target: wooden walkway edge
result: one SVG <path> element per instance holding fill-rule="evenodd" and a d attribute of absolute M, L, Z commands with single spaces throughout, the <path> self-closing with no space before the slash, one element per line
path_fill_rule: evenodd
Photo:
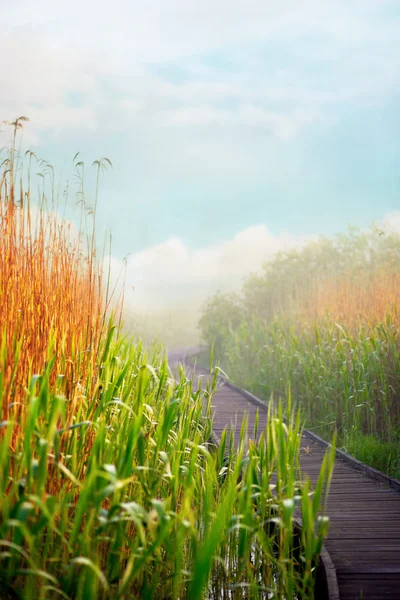
<path fill-rule="evenodd" d="M 400 482 L 391 478 L 338 450 L 328 501 L 327 513 L 330 518 L 330 531 L 325 545 L 336 571 L 340 600 L 400 600 Z M 253 395 L 221 379 L 218 391 L 214 395 L 212 404 L 214 415 L 213 429 L 217 439 L 227 426 L 233 428 L 238 437 L 243 417 L 247 414 L 249 430 L 254 430 L 255 415 L 259 412 L 259 431 L 265 427 L 268 414 L 267 404 Z M 304 431 L 302 440 L 301 469 L 315 483 L 328 444 L 311 432 Z M 188 353 L 176 353 L 170 356 L 170 362 L 183 362 Z M 209 376 L 209 372 L 196 368 L 195 375 Z"/>

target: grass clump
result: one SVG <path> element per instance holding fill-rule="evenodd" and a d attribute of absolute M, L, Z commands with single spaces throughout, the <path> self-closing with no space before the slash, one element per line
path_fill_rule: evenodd
<path fill-rule="evenodd" d="M 72 225 L 58 216 L 57 211 L 63 198 L 58 198 L 55 189 L 54 173 L 51 165 L 37 158 L 33 152 L 27 152 L 23 158 L 16 150 L 18 133 L 27 119 L 23 117 L 11 124 L 13 133 L 11 147 L 5 151 L 0 171 L 0 366 L 3 401 L 2 419 L 14 418 L 25 410 L 26 386 L 34 374 L 42 372 L 50 357 L 47 349 L 51 348 L 51 358 L 55 367 L 50 376 L 62 374 L 67 383 L 68 396 L 75 394 L 77 383 L 88 379 L 94 369 L 100 341 L 103 334 L 105 312 L 102 287 L 102 273 L 93 247 L 85 247 L 80 231 L 75 233 Z M 38 176 L 39 194 L 32 199 L 32 175 L 33 165 L 40 168 Z M 86 214 L 87 209 L 82 202 L 82 209 Z"/>
<path fill-rule="evenodd" d="M 251 277 L 245 284 L 241 295 L 227 296 L 218 295 L 211 299 L 205 309 L 200 324 L 203 336 L 209 347 L 213 342 L 216 355 L 227 374 L 233 374 L 236 382 L 268 400 L 272 394 L 284 398 L 289 387 L 310 429 L 329 440 L 337 430 L 339 445 L 367 463 L 395 477 L 400 477 L 400 372 L 399 317 L 398 313 L 400 236 L 372 230 L 368 233 L 352 232 L 336 240 L 322 240 L 300 250 L 281 255 L 266 265 L 263 276 Z"/>
<path fill-rule="evenodd" d="M 104 345 L 97 391 L 92 397 L 83 397 L 71 425 L 66 420 L 69 401 L 64 395 L 62 381 L 51 391 L 51 368 L 30 383 L 24 418 L 18 424 L 21 434 L 12 448 L 10 443 L 15 423 L 4 423 L 0 443 L 0 476 L 2 497 L 0 533 L 0 569 L 2 589 L 8 591 L 4 598 L 150 598 L 242 598 L 245 589 L 247 598 L 313 598 L 314 568 L 327 530 L 326 519 L 319 516 L 332 471 L 333 455 L 328 458 L 314 493 L 297 478 L 300 444 L 299 417 L 294 425 L 285 425 L 281 415 L 271 420 L 258 445 L 246 441 L 245 424 L 237 451 L 225 431 L 220 448 L 216 452 L 209 443 L 211 430 L 210 407 L 212 388 L 195 390 L 182 371 L 180 381 L 174 382 L 162 354 L 145 355 L 140 347 L 121 340 Z M 296 506 L 302 512 L 304 524 L 302 544 L 294 537 L 293 528 Z"/>

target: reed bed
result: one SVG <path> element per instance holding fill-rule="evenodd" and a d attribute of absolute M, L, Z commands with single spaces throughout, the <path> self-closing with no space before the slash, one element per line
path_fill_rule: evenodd
<path fill-rule="evenodd" d="M 339 445 L 363 461 L 396 477 L 400 477 L 400 357 L 398 300 L 400 291 L 398 262 L 400 247 L 400 239 L 398 235 L 372 230 L 367 234 L 353 232 L 337 240 L 324 240 L 281 256 L 266 266 L 263 276 L 250 278 L 245 284 L 241 295 L 214 296 L 205 308 L 201 322 L 203 336 L 210 347 L 214 343 L 216 356 L 227 373 L 233 374 L 236 382 L 269 400 L 270 396 L 285 398 L 289 388 L 306 421 L 306 426 L 328 440 L 337 431 Z"/>
<path fill-rule="evenodd" d="M 197 391 L 182 371 L 178 381 L 173 380 L 164 357 L 156 351 L 147 357 L 140 346 L 110 340 L 103 347 L 98 398 L 85 398 L 75 407 L 76 415 L 73 425 L 67 425 L 68 400 L 63 393 L 62 381 L 55 392 L 50 392 L 50 370 L 30 383 L 25 421 L 21 424 L 25 435 L 18 437 L 15 449 L 9 446 L 14 425 L 6 423 L 0 441 L 0 482 L 2 498 L 0 529 L 0 583 L 4 598 L 177 598 L 283 598 L 314 598 L 315 568 L 329 522 L 323 510 L 333 467 L 334 454 L 327 455 L 315 490 L 299 478 L 300 416 L 286 426 L 281 413 L 271 419 L 258 445 L 247 440 L 245 422 L 237 450 L 225 431 L 218 450 L 210 442 L 211 424 L 210 409 L 213 387 L 200 385 Z M 293 530 L 296 509 L 302 513 L 304 526 L 299 540 Z"/>
<path fill-rule="evenodd" d="M 18 134 L 26 120 L 23 116 L 12 124 L 13 132 L 11 147 L 6 150 L 0 173 L 0 362 L 3 420 L 16 417 L 26 409 L 26 386 L 34 374 L 42 372 L 49 360 L 55 363 L 52 375 L 62 375 L 68 383 L 67 395 L 74 395 L 77 383 L 88 382 L 88 374 L 93 371 L 103 330 L 105 311 L 102 287 L 102 274 L 93 245 L 84 247 L 81 232 L 76 232 L 72 225 L 59 217 L 53 170 L 49 164 L 39 160 L 29 151 L 23 158 L 17 150 Z M 40 167 L 38 192 L 32 200 L 32 169 Z"/>
<path fill-rule="evenodd" d="M 333 450 L 326 456 L 315 490 L 298 472 L 301 431 L 298 413 L 285 424 L 281 407 L 270 420 L 257 445 L 248 438 L 245 422 L 237 446 L 225 431 L 219 449 L 212 444 L 210 403 L 217 381 L 196 385 L 181 370 L 178 378 L 173 377 L 162 349 L 155 347 L 145 353 L 142 343 L 123 338 L 107 313 L 110 298 L 108 282 L 103 292 L 101 266 L 96 258 L 95 237 L 96 195 L 90 211 L 84 199 L 84 164 L 75 158 L 83 231 L 77 234 L 57 213 L 59 205 L 52 167 L 40 160 L 42 185 L 35 200 L 31 196 L 31 171 L 37 157 L 28 152 L 23 160 L 15 142 L 25 119 L 20 117 L 12 125 L 12 143 L 3 162 L 0 183 L 0 406 L 0 587 L 2 599 L 44 600 L 58 598 L 77 600 L 118 598 L 175 599 L 230 598 L 313 599 L 315 570 L 328 526 L 325 506 L 334 460 Z M 293 527 L 296 513 L 302 514 L 304 526 L 299 537 Z M 110 162 L 104 159 L 94 162 L 97 173 L 97 190 L 101 169 Z"/>

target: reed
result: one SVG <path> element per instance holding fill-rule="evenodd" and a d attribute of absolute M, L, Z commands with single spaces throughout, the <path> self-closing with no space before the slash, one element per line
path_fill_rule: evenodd
<path fill-rule="evenodd" d="M 400 358 L 398 301 L 400 289 L 399 275 L 400 237 L 372 230 L 368 233 L 351 232 L 337 240 L 323 240 L 279 257 L 265 266 L 264 275 L 250 278 L 245 284 L 241 295 L 213 297 L 206 306 L 200 324 L 203 336 L 209 347 L 214 343 L 216 355 L 227 374 L 233 374 L 236 382 L 268 400 L 272 396 L 284 398 L 289 388 L 306 421 L 306 426 L 328 440 L 337 431 L 339 445 L 363 461 L 394 476 L 400 477 Z"/>
<path fill-rule="evenodd" d="M 108 338 L 101 358 L 100 393 L 75 406 L 75 419 L 71 426 L 66 418 L 69 400 L 64 394 L 62 382 L 52 391 L 50 366 L 39 378 L 31 380 L 27 397 L 27 418 L 13 448 L 10 443 L 14 424 L 5 422 L 0 440 L 0 491 L 2 495 L 0 527 L 0 581 L 4 598 L 134 598 L 242 598 L 313 599 L 315 567 L 327 530 L 326 519 L 320 516 L 323 489 L 328 490 L 335 455 L 331 451 L 314 491 L 299 477 L 300 417 L 285 425 L 281 412 L 271 418 L 257 445 L 248 441 L 245 422 L 236 451 L 225 430 L 218 451 L 210 444 L 212 386 L 194 386 L 182 370 L 178 381 L 173 381 L 164 355 L 157 349 L 147 356 L 141 346 Z M 296 509 L 305 517 L 301 543 L 297 540 L 293 528 Z"/>
<path fill-rule="evenodd" d="M 333 451 L 326 457 L 315 491 L 299 475 L 300 415 L 284 423 L 281 409 L 271 417 L 258 445 L 248 440 L 245 422 L 237 446 L 225 430 L 218 450 L 211 443 L 211 399 L 216 383 L 195 385 L 181 368 L 179 377 L 173 377 L 162 349 L 154 346 L 146 352 L 141 344 L 116 334 L 120 329 L 107 316 L 109 284 L 103 292 L 101 266 L 97 262 L 93 227 L 89 224 L 87 204 L 80 201 L 83 235 L 74 235 L 69 225 L 57 216 L 58 201 L 52 168 L 42 162 L 42 186 L 34 204 L 31 194 L 31 170 L 34 154 L 28 154 L 26 167 L 16 149 L 17 136 L 25 119 L 14 121 L 12 145 L 3 164 L 0 191 L 0 320 L 2 339 L 0 362 L 0 586 L 2 598 L 27 600 L 109 598 L 183 599 L 226 598 L 313 599 L 315 567 L 327 529 L 323 508 L 323 490 L 328 490 L 334 459 Z M 75 167 L 80 186 L 79 201 L 84 200 L 84 165 L 75 157 Z M 300 543 L 293 530 L 296 510 L 303 514 L 304 524 Z M 97 176 L 108 161 L 96 161 Z M 92 217 L 95 224 L 96 199 Z"/>
<path fill-rule="evenodd" d="M 82 241 L 82 232 L 75 231 L 72 225 L 59 217 L 57 213 L 59 199 L 56 194 L 53 170 L 49 164 L 38 160 L 32 152 L 27 152 L 23 158 L 17 150 L 18 135 L 27 118 L 21 117 L 11 124 L 13 131 L 11 147 L 7 150 L 1 166 L 0 177 L 0 370 L 2 379 L 1 412 L 3 420 L 18 418 L 26 409 L 26 386 L 34 374 L 42 372 L 50 360 L 54 363 L 53 377 L 62 376 L 67 383 L 66 393 L 70 396 L 75 395 L 77 384 L 87 384 L 94 370 L 103 329 L 105 309 L 102 287 L 102 271 L 96 257 L 94 235 L 88 252 Z M 32 198 L 33 166 L 40 167 L 38 193 Z"/>

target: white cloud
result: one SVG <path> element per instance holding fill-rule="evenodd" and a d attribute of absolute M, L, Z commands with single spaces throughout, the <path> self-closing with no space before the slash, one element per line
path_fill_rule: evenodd
<path fill-rule="evenodd" d="M 70 135 L 77 131 L 92 130 L 98 125 L 94 101 L 97 90 L 97 70 L 90 66 L 89 56 L 79 57 L 76 52 L 65 49 L 52 49 L 47 42 L 34 33 L 29 35 L 3 35 L 0 41 L 0 65 L 1 77 L 0 114 L 2 119 L 11 121 L 23 115 L 29 117 L 33 125 L 26 128 L 25 139 L 31 141 L 41 141 L 35 134 L 41 130 L 51 130 L 55 136 L 61 133 Z M 81 106 L 73 106 L 68 101 L 68 93 L 79 92 L 84 100 Z"/>
<path fill-rule="evenodd" d="M 0 17 L 3 34 L 0 40 L 0 65 L 2 76 L 0 117 L 10 119 L 25 113 L 31 118 L 37 130 L 51 130 L 54 135 L 84 135 L 100 128 L 124 130 L 141 126 L 148 130 L 165 126 L 178 129 L 196 127 L 211 131 L 216 125 L 231 128 L 259 128 L 269 135 L 284 139 L 293 137 L 305 126 L 333 118 L 328 114 L 331 103 L 385 94 L 399 88 L 400 53 L 396 52 L 400 32 L 398 23 L 377 19 L 379 4 L 372 0 L 326 3 L 315 0 L 275 2 L 271 0 L 184 0 L 115 1 L 112 10 L 105 0 L 83 2 L 71 0 L 60 9 L 59 3 L 48 0 L 15 0 Z M 304 65 L 323 65 L 322 75 L 316 80 L 299 65 L 281 66 L 278 57 L 274 65 L 274 49 L 268 52 L 269 67 L 264 55 L 254 51 L 258 43 L 279 42 Z M 166 64 L 170 60 L 183 60 L 192 80 L 177 84 L 169 83 L 151 73 L 150 63 Z M 232 60 L 232 68 L 216 68 L 211 61 L 204 63 L 202 57 L 225 48 Z M 83 98 L 78 106 L 73 106 L 68 98 L 68 92 L 79 92 Z M 309 39 L 320 39 L 320 53 L 305 43 Z M 225 101 L 235 103 L 235 108 L 222 105 Z"/>
<path fill-rule="evenodd" d="M 164 242 L 129 256 L 126 265 L 126 308 L 134 310 L 169 309 L 186 299 L 191 300 L 195 298 L 200 301 L 217 290 L 225 291 L 239 288 L 247 276 L 261 269 L 263 262 L 277 252 L 300 245 L 305 242 L 305 238 L 296 237 L 284 232 L 277 235 L 272 234 L 265 225 L 255 225 L 239 232 L 232 238 L 222 243 L 198 249 L 192 250 L 178 238 L 169 238 Z M 111 263 L 114 282 L 123 267 L 122 262 L 114 258 Z"/>
<path fill-rule="evenodd" d="M 181 240 L 176 237 L 172 237 L 163 242 L 131 255 L 126 259 L 126 309 L 133 312 L 138 311 L 170 310 L 179 305 L 184 306 L 187 301 L 195 305 L 201 305 L 205 298 L 218 290 L 223 291 L 238 290 L 249 275 L 261 270 L 263 264 L 277 253 L 291 248 L 300 247 L 318 236 L 294 236 L 287 232 L 273 234 L 266 225 L 260 224 L 243 229 L 224 242 L 193 250 Z M 400 234 L 400 211 L 394 211 L 384 215 L 377 224 L 385 230 Z M 113 257 L 111 267 L 113 283 L 123 271 L 123 262 Z"/>
<path fill-rule="evenodd" d="M 168 111 L 164 114 L 161 124 L 168 126 L 195 127 L 207 125 L 232 129 L 239 128 L 256 129 L 261 133 L 266 133 L 277 138 L 286 139 L 294 137 L 300 128 L 317 120 L 317 115 L 301 111 L 294 111 L 286 114 L 257 107 L 251 104 L 244 104 L 235 110 L 217 109 L 211 106 L 183 107 Z"/>
<path fill-rule="evenodd" d="M 378 9 L 389 2 L 372 0 L 337 0 L 333 3 L 316 0 L 282 0 L 278 3 L 273 0 L 201 0 L 115 0 L 112 7 L 107 0 L 88 1 L 70 0 L 61 7 L 59 3 L 49 0 L 14 0 L 1 17 L 5 25 L 39 31 L 52 39 L 53 46 L 73 46 L 86 50 L 92 47 L 102 47 L 107 49 L 106 60 L 127 57 L 142 60 L 167 60 L 190 54 L 200 53 L 226 45 L 254 42 L 268 38 L 288 41 L 318 32 L 326 38 L 355 43 L 366 36 L 382 40 L 382 34 L 375 26 L 373 18 Z"/>
<path fill-rule="evenodd" d="M 400 234 L 400 211 L 393 211 L 384 215 L 381 221 L 376 224 L 385 231 L 391 232 L 395 233 Z"/>

